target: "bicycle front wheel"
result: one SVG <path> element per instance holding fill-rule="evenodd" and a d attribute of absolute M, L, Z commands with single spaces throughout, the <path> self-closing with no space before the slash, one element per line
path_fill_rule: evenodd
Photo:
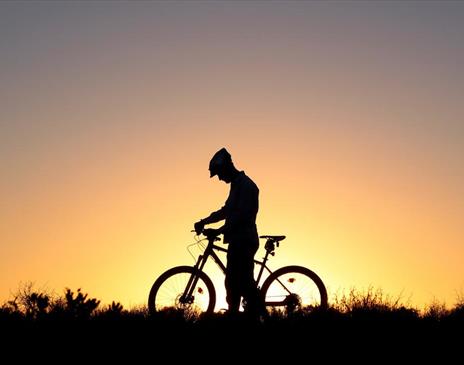
<path fill-rule="evenodd" d="M 312 271 L 302 266 L 287 266 L 279 269 L 270 275 L 263 284 L 261 291 L 267 309 L 273 308 L 286 310 L 287 312 L 291 312 L 301 309 L 309 310 L 318 307 L 324 309 L 328 306 L 327 292 L 325 286 L 319 276 Z"/>
<path fill-rule="evenodd" d="M 162 274 L 155 282 L 150 291 L 148 302 L 149 313 L 153 314 L 170 308 L 179 309 L 189 314 L 213 313 L 215 307 L 216 297 L 214 286 L 210 278 L 203 272 L 199 272 L 192 267 L 188 266 L 179 266 L 171 269 Z M 187 286 L 195 272 L 197 277 L 197 281 L 189 297 L 185 295 L 189 290 Z"/>

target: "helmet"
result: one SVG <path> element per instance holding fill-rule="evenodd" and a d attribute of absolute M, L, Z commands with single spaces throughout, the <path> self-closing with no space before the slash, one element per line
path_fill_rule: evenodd
<path fill-rule="evenodd" d="M 214 154 L 209 164 L 210 177 L 217 175 L 218 171 L 224 167 L 225 166 L 232 163 L 231 156 L 228 151 L 224 148 L 222 148 Z"/>

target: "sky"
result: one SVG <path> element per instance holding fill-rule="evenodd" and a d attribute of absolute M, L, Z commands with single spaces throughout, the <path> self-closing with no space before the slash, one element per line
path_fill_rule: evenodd
<path fill-rule="evenodd" d="M 260 187 L 260 209 L 257 222 L 260 234 L 283 234 L 287 236 L 269 265 L 273 268 L 296 263 L 316 271 L 326 284 L 330 299 L 353 288 L 364 290 L 371 286 L 420 309 L 436 300 L 451 306 L 464 295 L 464 162 L 464 3 L 443 1 L 339 2 L 128 2 L 0 2 L 0 302 L 9 299 L 22 283 L 30 282 L 61 294 L 65 287 L 79 288 L 106 303 L 117 300 L 127 307 L 145 304 L 153 281 L 169 267 L 194 263 L 186 248 L 195 240 L 191 232 L 194 222 L 223 206 L 230 186 L 209 177 L 208 161 L 219 148 L 227 147 L 237 168 L 246 172 Z M 223 279 L 211 266 L 210 273 L 221 297 Z"/>

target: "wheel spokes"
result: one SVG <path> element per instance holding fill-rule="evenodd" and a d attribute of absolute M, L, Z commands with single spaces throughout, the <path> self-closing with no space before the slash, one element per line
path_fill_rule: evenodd
<path fill-rule="evenodd" d="M 284 307 L 288 310 L 294 311 L 296 309 L 312 307 L 316 306 L 320 304 L 320 294 L 316 284 L 306 275 L 299 273 L 285 273 L 276 278 L 269 287 L 266 294 L 265 299 L 266 306 L 277 307 Z"/>
<path fill-rule="evenodd" d="M 179 273 L 166 280 L 159 289 L 156 296 L 156 310 L 159 311 L 168 308 L 173 308 L 196 312 L 202 312 L 206 310 L 209 302 L 209 293 L 204 282 L 200 278 L 197 284 L 193 291 L 192 295 L 185 297 L 184 294 L 187 284 L 190 278 L 190 273 Z"/>

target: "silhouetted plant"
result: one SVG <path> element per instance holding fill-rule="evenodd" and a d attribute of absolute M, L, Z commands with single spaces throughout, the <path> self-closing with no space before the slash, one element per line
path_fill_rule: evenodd
<path fill-rule="evenodd" d="M 464 296 L 460 295 L 454 307 L 449 311 L 448 315 L 448 319 L 457 323 L 461 323 L 461 325 L 464 321 Z"/>
<path fill-rule="evenodd" d="M 34 292 L 30 294 L 29 301 L 30 306 L 29 309 L 29 313 L 32 317 L 36 318 L 40 316 L 44 316 L 47 312 L 49 308 L 51 302 L 50 298 L 47 294 Z"/>
<path fill-rule="evenodd" d="M 110 319 L 121 319 L 124 313 L 123 306 L 118 302 L 112 301 L 112 303 L 108 305 L 104 308 L 96 313 L 97 318 L 98 317 Z"/>
<path fill-rule="evenodd" d="M 17 292 L 13 295 L 13 299 L 7 302 L 7 305 L 3 307 L 12 312 L 19 312 L 27 318 L 36 319 L 44 316 L 49 313 L 53 302 L 52 294 L 48 293 L 44 288 L 39 291 L 34 289 L 34 283 L 29 282 L 20 285 Z"/>
<path fill-rule="evenodd" d="M 19 309 L 18 303 L 14 300 L 10 300 L 2 304 L 0 308 L 0 320 L 14 320 L 23 318 L 23 314 Z"/>
<path fill-rule="evenodd" d="M 66 312 L 70 314 L 73 318 L 84 319 L 89 319 L 93 312 L 99 305 L 101 301 L 94 298 L 87 298 L 89 294 L 82 294 L 80 287 L 77 291 L 76 295 L 68 288 L 66 288 L 65 297 L 65 308 Z"/>
<path fill-rule="evenodd" d="M 143 304 L 145 305 L 140 305 L 132 307 L 128 310 L 124 311 L 124 316 L 127 318 L 138 320 L 144 320 L 148 318 L 149 317 L 149 313 L 147 305 Z"/>
<path fill-rule="evenodd" d="M 112 313 L 116 313 L 120 314 L 122 312 L 123 308 L 123 307 L 118 301 L 117 303 L 113 301 L 108 307 L 107 311 Z"/>
<path fill-rule="evenodd" d="M 275 308 L 265 317 L 264 322 L 272 327 L 287 323 L 293 326 L 305 326 L 309 321 L 314 324 L 341 323 L 365 323 L 372 319 L 389 323 L 396 323 L 400 320 L 402 325 L 414 324 L 418 321 L 427 325 L 427 328 L 449 328 L 462 325 L 464 321 L 464 295 L 458 296 L 457 302 L 452 309 L 448 309 L 445 304 L 435 300 L 421 313 L 416 309 L 401 303 L 400 297 L 394 298 L 384 294 L 382 290 L 369 287 L 366 292 L 353 289 L 346 294 L 336 297 L 331 306 L 326 310 L 321 310 L 317 307 L 301 307 L 296 306 L 290 311 Z M 54 295 L 47 291 L 34 289 L 33 283 L 21 284 L 13 298 L 0 305 L 0 320 L 31 320 L 36 321 L 44 319 L 78 319 L 83 320 L 94 319 L 135 320 L 139 321 L 152 320 L 158 324 L 177 325 L 204 323 L 226 323 L 230 322 L 224 314 L 218 313 L 208 317 L 201 315 L 192 308 L 166 308 L 155 315 L 149 315 L 146 305 L 125 310 L 121 303 L 114 301 L 98 310 L 101 301 L 90 297 L 79 289 L 75 292 L 67 288 L 62 296 Z"/>
<path fill-rule="evenodd" d="M 434 299 L 431 304 L 427 307 L 423 316 L 424 319 L 431 321 L 439 322 L 449 315 L 451 313 L 450 312 L 446 307 L 445 303 L 439 302 L 438 300 Z"/>
<path fill-rule="evenodd" d="M 371 286 L 365 291 L 360 291 L 355 289 L 351 289 L 348 295 L 343 294 L 341 297 L 336 297 L 334 303 L 333 308 L 353 318 L 358 318 L 371 319 L 375 318 L 388 320 L 393 319 L 415 319 L 419 317 L 419 312 L 416 308 L 407 307 L 401 303 L 401 297 L 399 296 L 394 299 L 387 295 L 385 295 L 381 289 L 375 289 Z"/>
<path fill-rule="evenodd" d="M 181 308 L 169 307 L 163 309 L 158 313 L 154 316 L 158 319 L 165 319 L 170 321 L 183 322 L 194 322 L 199 319 L 199 315 L 200 314 L 189 308 Z"/>

